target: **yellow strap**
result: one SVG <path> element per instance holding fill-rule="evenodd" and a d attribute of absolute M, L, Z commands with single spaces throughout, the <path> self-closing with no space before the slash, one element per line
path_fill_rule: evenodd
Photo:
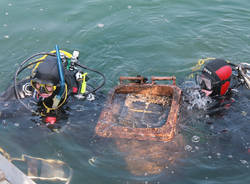
<path fill-rule="evenodd" d="M 202 66 L 202 65 L 206 64 L 204 63 L 210 60 L 217 59 L 215 58 L 206 58 L 204 59 L 199 59 L 197 63 L 193 69 L 192 67 L 192 71 L 196 71 L 200 69 Z"/>
<path fill-rule="evenodd" d="M 73 55 L 63 50 L 60 50 L 60 52 L 64 53 L 64 54 L 67 58 L 71 59 L 72 56 Z M 56 50 L 54 50 L 49 53 L 56 53 Z"/>
<path fill-rule="evenodd" d="M 192 72 L 194 72 L 200 70 L 201 68 L 205 63 L 206 62 L 210 60 L 217 59 L 215 58 L 206 58 L 204 59 L 199 59 L 196 65 L 192 68 Z M 191 73 L 188 77 L 189 79 L 194 78 L 194 73 Z"/>
<path fill-rule="evenodd" d="M 83 94 L 86 92 L 86 77 L 87 73 L 83 73 L 85 74 L 82 74 L 82 82 L 81 89 L 80 93 Z"/>
<path fill-rule="evenodd" d="M 32 71 L 33 74 L 34 72 L 37 68 L 39 65 L 48 55 L 46 55 L 42 56 L 42 57 L 37 59 L 36 61 L 41 61 L 41 62 L 39 62 L 37 63 Z M 60 50 L 60 52 L 64 53 L 64 54 L 67 58 L 71 59 L 72 55 L 71 53 L 70 55 L 70 53 L 63 50 Z M 50 53 L 56 53 L 56 50 L 52 50 L 54 51 L 50 51 Z"/>
<path fill-rule="evenodd" d="M 203 65 L 208 61 L 216 59 L 217 58 L 206 58 L 202 59 L 199 59 L 196 65 L 192 69 L 193 72 L 200 70 Z M 190 78 L 194 78 L 194 73 L 192 73 L 187 77 Z M 230 63 L 230 61 L 228 60 L 225 61 L 228 63 Z"/>
<path fill-rule="evenodd" d="M 62 106 L 65 102 L 67 98 L 67 85 L 65 82 L 65 90 L 63 95 L 65 95 L 63 100 L 62 103 L 61 103 L 55 108 L 51 108 L 47 106 L 44 102 L 43 100 L 43 104 L 46 109 L 46 110 L 48 114 L 51 110 L 55 110 Z"/>

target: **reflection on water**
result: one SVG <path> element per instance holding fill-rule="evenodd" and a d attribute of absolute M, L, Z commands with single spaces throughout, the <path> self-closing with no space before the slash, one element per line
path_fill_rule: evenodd
<path fill-rule="evenodd" d="M 184 156 L 183 151 L 184 142 L 183 137 L 180 135 L 175 137 L 172 141 L 168 142 L 144 141 L 133 140 L 121 139 L 116 139 L 115 142 L 118 149 L 124 156 L 125 162 L 126 160 L 128 170 L 133 174 L 139 176 L 143 176 L 159 174 L 167 168 L 173 168 L 176 161 L 177 160 Z"/>

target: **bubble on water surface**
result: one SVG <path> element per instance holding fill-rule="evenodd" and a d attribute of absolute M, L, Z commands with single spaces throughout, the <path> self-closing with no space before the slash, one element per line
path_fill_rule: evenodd
<path fill-rule="evenodd" d="M 192 142 L 196 143 L 200 141 L 200 137 L 195 135 L 192 137 Z"/>
<path fill-rule="evenodd" d="M 186 151 L 192 151 L 192 146 L 188 145 L 186 145 L 185 148 Z"/>
<path fill-rule="evenodd" d="M 240 160 L 241 163 L 245 165 L 247 165 L 249 163 L 245 160 Z"/>
<path fill-rule="evenodd" d="M 99 28 L 103 28 L 104 26 L 105 25 L 100 23 L 97 25 Z"/>
<path fill-rule="evenodd" d="M 131 9 L 133 7 L 130 5 L 128 5 L 128 9 Z"/>
<path fill-rule="evenodd" d="M 220 158 L 221 157 L 221 153 L 216 153 L 217 158 Z"/>
<path fill-rule="evenodd" d="M 197 146 L 194 147 L 196 148 L 194 149 L 199 150 L 199 147 Z"/>
<path fill-rule="evenodd" d="M 242 113 L 241 113 L 244 117 L 245 115 L 246 117 L 247 113 L 246 111 L 242 111 Z"/>
<path fill-rule="evenodd" d="M 192 89 L 187 89 L 185 94 L 187 94 L 183 97 L 186 99 L 184 100 L 188 102 L 188 106 L 187 108 L 191 110 L 192 109 L 196 108 L 199 109 L 203 109 L 205 110 L 207 106 L 207 104 L 208 104 L 212 102 L 211 98 L 206 96 L 202 95 L 198 89 L 195 89 L 195 90 L 191 88 Z"/>
<path fill-rule="evenodd" d="M 95 167 L 96 166 L 95 163 L 97 159 L 96 157 L 93 157 L 89 159 L 88 162 L 90 165 Z"/>

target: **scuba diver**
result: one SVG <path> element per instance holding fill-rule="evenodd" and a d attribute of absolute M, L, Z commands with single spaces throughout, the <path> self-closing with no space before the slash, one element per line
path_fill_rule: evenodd
<path fill-rule="evenodd" d="M 204 104 L 208 115 L 212 115 L 217 114 L 222 111 L 229 108 L 232 102 L 234 102 L 234 97 L 237 92 L 239 87 L 245 85 L 250 90 L 250 64 L 246 63 L 241 63 L 238 65 L 233 64 L 223 59 L 209 58 L 207 59 L 201 60 L 197 63 L 205 64 L 204 65 L 201 70 L 196 71 L 191 74 L 191 77 L 195 76 L 196 87 L 192 89 L 184 90 L 184 100 L 193 106 L 201 104 L 194 104 L 198 102 L 194 100 L 198 96 L 203 99 L 200 101 L 198 103 L 205 100 Z M 191 93 L 196 95 L 190 98 Z M 192 91 L 196 90 L 195 93 Z"/>
<path fill-rule="evenodd" d="M 58 119 L 62 119 L 66 113 L 64 106 L 69 100 L 69 96 L 73 96 L 79 99 L 84 99 L 86 98 L 91 101 L 95 99 L 94 93 L 105 84 L 105 76 L 99 72 L 82 65 L 78 62 L 79 52 L 75 51 L 71 54 L 65 51 L 59 50 L 57 45 L 55 50 L 48 53 L 39 53 L 34 55 L 23 61 L 19 68 L 17 69 L 14 80 L 14 86 L 9 87 L 0 97 L 0 101 L 7 101 L 15 99 L 18 99 L 24 107 L 42 118 L 46 124 L 53 125 Z M 103 77 L 103 82 L 98 87 L 94 88 L 87 84 L 88 77 L 86 72 L 80 71 L 78 67 L 97 73 Z M 30 66 L 34 66 L 30 76 L 21 81 L 17 81 L 17 76 L 24 70 Z M 41 57 L 30 63 L 25 64 L 38 56 Z M 36 110 L 29 105 L 35 102 L 36 106 Z M 24 103 L 24 98 L 29 98 L 29 103 Z"/>

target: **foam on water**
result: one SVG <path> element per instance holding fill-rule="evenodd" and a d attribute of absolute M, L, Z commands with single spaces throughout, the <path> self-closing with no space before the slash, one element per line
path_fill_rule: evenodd
<path fill-rule="evenodd" d="M 183 83 L 184 89 L 184 97 L 183 95 L 184 101 L 186 101 L 188 103 L 187 108 L 189 110 L 191 110 L 195 108 L 201 110 L 206 110 L 208 104 L 212 102 L 212 99 L 210 97 L 206 96 L 200 92 L 200 88 L 192 81 L 187 81 Z"/>

